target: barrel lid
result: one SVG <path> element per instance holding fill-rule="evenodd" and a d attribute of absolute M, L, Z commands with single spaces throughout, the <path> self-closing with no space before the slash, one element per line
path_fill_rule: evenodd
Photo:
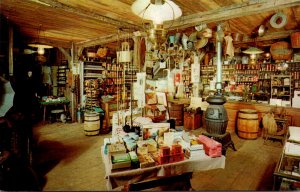
<path fill-rule="evenodd" d="M 257 111 L 253 109 L 241 109 L 238 111 L 245 113 L 257 113 Z"/>

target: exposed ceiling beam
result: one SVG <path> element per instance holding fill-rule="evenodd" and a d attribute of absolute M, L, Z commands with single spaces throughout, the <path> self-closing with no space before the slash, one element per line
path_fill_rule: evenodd
<path fill-rule="evenodd" d="M 72 46 L 72 42 L 68 42 L 56 40 L 51 39 L 39 38 L 38 43 L 49 45 L 55 47 L 71 48 Z M 27 44 L 32 43 L 37 43 L 36 40 L 37 39 L 29 39 L 25 40 L 26 45 Z"/>
<path fill-rule="evenodd" d="M 120 26 L 137 30 L 141 28 L 141 26 L 139 26 L 127 20 L 122 20 L 118 18 L 118 19 L 107 17 L 94 12 L 88 11 L 82 9 L 76 8 L 63 4 L 56 0 L 30 0 L 30 1 L 42 4 L 42 5 L 46 5 L 56 9 L 60 9 L 64 11 L 70 12 L 76 14 L 86 17 L 102 22 L 111 23 L 109 24 Z"/>
<path fill-rule="evenodd" d="M 234 42 L 234 44 L 241 44 L 254 42 L 267 41 L 275 39 L 281 39 L 288 38 L 291 34 L 295 32 L 299 32 L 300 30 L 300 29 L 298 30 L 293 30 L 277 32 L 270 33 L 266 33 L 264 36 L 255 38 L 256 39 L 251 39 L 245 40 L 238 42 Z"/>
<path fill-rule="evenodd" d="M 230 19 L 250 15 L 256 14 L 273 10 L 280 10 L 289 7 L 296 6 L 300 4 L 300 0 L 251 0 L 246 3 L 236 4 L 218 9 L 213 10 L 182 17 L 178 20 L 174 21 L 170 29 L 173 30 L 177 29 L 181 29 L 191 27 L 197 25 L 201 23 L 208 23 L 219 22 Z M 113 42 L 122 39 L 116 35 L 107 36 L 82 42 L 76 44 L 76 46 L 80 46 L 87 47 L 102 44 Z M 167 22 L 169 24 L 172 22 Z M 276 38 L 275 36 L 272 38 Z M 281 38 L 283 37 L 278 37 Z"/>
<path fill-rule="evenodd" d="M 172 25 L 171 29 L 185 28 L 194 26 L 203 23 L 219 22 L 227 20 L 244 16 L 251 15 L 274 10 L 280 10 L 289 7 L 296 6 L 300 4 L 300 0 L 251 0 L 247 2 L 239 4 L 236 4 L 218 9 L 198 13 L 187 16 L 184 16 L 173 22 L 167 22 L 166 24 Z"/>
<path fill-rule="evenodd" d="M 116 42 L 121 40 L 128 39 L 133 37 L 133 33 L 124 33 L 120 34 L 114 34 L 97 38 L 77 43 L 75 43 L 75 46 L 78 47 L 89 47 L 97 45 L 101 45 L 113 42 Z"/>

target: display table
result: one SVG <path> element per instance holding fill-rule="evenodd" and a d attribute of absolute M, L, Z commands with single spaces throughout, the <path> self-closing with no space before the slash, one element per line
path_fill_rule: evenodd
<path fill-rule="evenodd" d="M 64 111 L 67 112 L 67 105 L 71 102 L 67 99 L 63 99 L 65 100 L 56 100 L 46 101 L 42 101 L 41 100 L 40 105 L 43 106 L 43 123 L 45 123 L 46 117 L 46 111 L 48 106 L 58 106 L 60 105 L 64 107 Z"/>
<path fill-rule="evenodd" d="M 274 178 L 273 190 L 279 191 L 299 191 L 300 187 L 300 152 L 299 147 L 300 149 L 299 135 L 300 137 L 299 130 L 297 135 L 297 140 L 298 141 L 294 140 L 296 137 L 292 136 L 293 139 L 289 140 L 291 138 L 289 134 L 291 134 L 291 127 L 290 127 L 286 130 L 287 132 L 284 138 L 284 144 L 282 152 L 280 156 L 280 158 L 276 166 L 273 174 Z M 300 129 L 300 127 L 292 127 L 294 130 L 294 134 L 296 129 Z"/>
<path fill-rule="evenodd" d="M 204 150 L 198 157 L 174 163 L 159 165 L 153 167 L 133 169 L 121 171 L 111 172 L 111 165 L 108 156 L 104 154 L 104 147 L 102 146 L 101 150 L 103 162 L 105 167 L 106 176 L 105 177 L 107 180 L 107 190 L 111 190 L 116 188 L 127 184 L 149 179 L 154 177 L 161 176 L 165 176 L 176 175 L 188 172 L 200 171 L 204 171 L 208 170 L 221 168 L 224 169 L 225 167 L 225 160 L 226 160 L 225 156 L 218 157 L 212 158 L 206 155 L 205 154 Z"/>

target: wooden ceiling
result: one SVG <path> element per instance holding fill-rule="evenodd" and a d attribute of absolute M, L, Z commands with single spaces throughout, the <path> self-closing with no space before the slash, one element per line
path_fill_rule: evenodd
<path fill-rule="evenodd" d="M 85 47 L 105 44 L 118 41 L 123 38 L 128 38 L 128 31 L 132 31 L 143 30 L 143 20 L 135 15 L 131 11 L 131 6 L 135 0 L 0 0 L 0 12 L 5 17 L 28 39 L 28 42 L 36 40 L 39 36 L 40 41 L 57 47 L 70 48 L 73 42 L 76 46 Z M 288 37 L 292 32 L 300 30 L 300 0 L 172 0 L 181 7 L 183 14 L 180 18 L 173 22 L 166 23 L 165 26 L 169 28 L 169 33 L 174 33 L 177 31 L 182 31 L 187 33 L 195 31 L 194 26 L 205 23 L 215 31 L 217 23 L 222 23 L 226 27 L 226 31 L 233 33 L 239 33 L 245 36 L 251 36 L 257 29 L 260 25 L 264 24 L 268 29 L 263 37 L 256 38 L 256 42 L 261 42 L 265 45 L 272 43 L 274 39 L 279 39 Z M 283 27 L 279 29 L 272 28 L 269 23 L 270 18 L 275 14 L 281 12 L 287 15 L 287 24 Z M 250 39 L 240 43 L 249 43 L 254 40 Z"/>

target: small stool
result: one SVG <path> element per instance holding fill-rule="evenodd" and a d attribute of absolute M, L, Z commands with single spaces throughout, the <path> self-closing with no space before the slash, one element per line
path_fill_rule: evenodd
<path fill-rule="evenodd" d="M 50 121 L 51 123 L 52 121 L 52 116 L 54 116 L 54 120 L 56 120 L 53 122 L 59 122 L 60 120 L 60 115 L 65 112 L 64 111 L 63 109 L 53 109 L 55 110 L 51 110 Z"/>
<path fill-rule="evenodd" d="M 229 132 L 224 133 L 226 134 L 218 135 L 218 134 L 202 133 L 202 134 L 213 139 L 222 144 L 222 154 L 225 155 L 226 155 L 226 151 L 228 147 L 231 147 L 235 152 L 236 150 L 236 149 L 233 142 L 231 138 L 231 136 Z"/>

